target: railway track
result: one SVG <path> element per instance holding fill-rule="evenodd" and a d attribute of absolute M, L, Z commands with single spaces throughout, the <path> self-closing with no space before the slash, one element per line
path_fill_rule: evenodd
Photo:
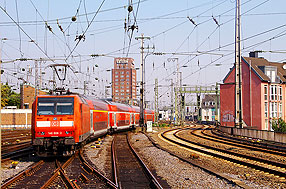
<path fill-rule="evenodd" d="M 27 170 L 23 171 L 14 177 L 5 182 L 1 187 L 2 188 L 60 188 L 118 188 L 115 184 L 105 177 L 91 166 L 88 163 L 83 157 L 82 152 L 78 152 L 67 160 L 63 160 L 55 159 L 51 161 L 44 161 L 42 160 L 36 163 L 31 166 Z"/>
<path fill-rule="evenodd" d="M 238 147 L 243 149 L 255 151 L 280 156 L 286 156 L 286 151 L 282 150 L 279 150 L 271 148 L 267 148 L 264 146 L 259 145 L 251 146 L 247 143 L 239 142 L 235 140 L 228 139 L 222 138 L 224 137 L 219 137 L 212 134 L 208 133 L 209 130 L 204 129 L 202 130 L 195 130 L 191 131 L 192 134 L 198 137 L 206 140 L 213 141 L 218 143 L 225 144 Z"/>
<path fill-rule="evenodd" d="M 119 188 L 163 188 L 138 155 L 130 144 L 127 134 L 117 134 L 114 139 L 112 145 L 112 151 L 114 164 L 115 181 Z"/>
<path fill-rule="evenodd" d="M 255 169 L 255 170 L 264 172 L 266 174 L 273 174 L 274 176 L 281 177 L 282 181 L 285 177 L 286 165 L 281 163 L 259 158 L 241 154 L 221 149 L 203 144 L 197 143 L 182 137 L 178 136 L 178 132 L 179 133 L 184 130 L 182 129 L 173 129 L 175 130 L 170 130 L 165 132 L 160 135 L 167 140 L 172 142 L 176 144 L 192 150 L 202 155 L 207 155 L 228 161 L 233 163 L 236 165 L 240 165 L 249 167 Z"/>
<path fill-rule="evenodd" d="M 225 140 L 227 141 L 234 142 L 234 141 L 237 143 L 244 144 L 250 146 L 252 146 L 260 148 L 266 148 L 270 150 L 276 151 L 280 151 L 286 153 L 286 146 L 280 143 L 278 144 L 274 142 L 266 141 L 268 142 L 259 141 L 261 142 L 255 142 L 252 140 L 247 139 L 243 137 L 230 135 L 226 135 L 215 128 L 211 130 L 212 136 L 212 137 Z"/>

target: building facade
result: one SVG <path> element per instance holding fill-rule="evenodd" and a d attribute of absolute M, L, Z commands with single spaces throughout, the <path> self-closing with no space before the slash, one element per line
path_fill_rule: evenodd
<path fill-rule="evenodd" d="M 263 58 L 258 58 L 256 53 L 250 53 L 251 57 L 242 57 L 241 61 L 242 75 L 242 118 L 244 127 L 250 127 L 262 130 L 272 130 L 271 123 L 279 118 L 285 120 L 286 116 L 285 109 L 286 101 L 285 103 L 286 77 L 286 63 L 280 63 L 270 62 Z M 233 67 L 225 78 L 220 87 L 221 117 L 221 125 L 226 126 L 235 126 L 235 70 Z"/>
<path fill-rule="evenodd" d="M 134 59 L 132 58 L 115 58 L 114 61 L 114 69 L 112 69 L 112 100 L 116 102 L 124 103 L 132 105 L 137 105 L 136 90 L 136 71 L 134 65 Z"/>
<path fill-rule="evenodd" d="M 32 85 L 28 83 L 26 83 L 20 86 L 20 94 L 21 102 L 20 109 L 32 109 L 32 103 L 34 102 L 35 98 L 35 87 Z M 38 95 L 44 95 L 48 94 L 48 91 L 38 90 Z"/>
<path fill-rule="evenodd" d="M 216 100 L 217 96 L 215 95 L 209 94 L 205 94 L 204 98 L 202 100 L 201 111 L 202 117 L 202 121 L 217 121 L 215 120 L 219 118 L 216 118 Z M 219 107 L 219 102 L 218 105 L 217 107 Z M 219 113 L 219 108 L 218 111 Z"/>

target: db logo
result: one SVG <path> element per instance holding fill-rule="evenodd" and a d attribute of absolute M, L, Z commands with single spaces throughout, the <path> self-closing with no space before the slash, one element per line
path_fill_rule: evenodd
<path fill-rule="evenodd" d="M 60 126 L 60 122 L 58 121 L 51 121 L 51 126 L 54 127 L 59 127 Z"/>

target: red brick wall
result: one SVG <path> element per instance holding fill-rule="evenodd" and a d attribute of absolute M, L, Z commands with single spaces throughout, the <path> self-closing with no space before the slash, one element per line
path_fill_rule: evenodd
<path fill-rule="evenodd" d="M 24 107 L 24 104 L 27 103 L 29 104 L 28 109 L 32 109 L 32 103 L 34 102 L 35 96 L 35 88 L 32 86 L 28 84 L 25 84 L 21 86 L 21 109 L 25 108 Z M 39 95 L 43 95 L 47 94 L 47 92 L 39 90 L 38 93 Z"/>

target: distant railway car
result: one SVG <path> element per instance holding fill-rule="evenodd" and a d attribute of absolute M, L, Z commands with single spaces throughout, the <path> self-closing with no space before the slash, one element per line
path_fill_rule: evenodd
<path fill-rule="evenodd" d="M 73 154 L 75 150 L 85 144 L 89 139 L 103 135 L 109 132 L 113 132 L 119 130 L 132 128 L 139 125 L 139 115 L 140 111 L 139 107 L 129 106 L 129 105 L 106 101 L 88 97 L 84 97 L 76 94 L 70 95 L 48 95 L 38 96 L 33 104 L 32 113 L 32 142 L 38 156 L 68 156 Z M 154 112 L 151 110 L 145 110 L 145 119 L 150 121 L 154 120 Z"/>

